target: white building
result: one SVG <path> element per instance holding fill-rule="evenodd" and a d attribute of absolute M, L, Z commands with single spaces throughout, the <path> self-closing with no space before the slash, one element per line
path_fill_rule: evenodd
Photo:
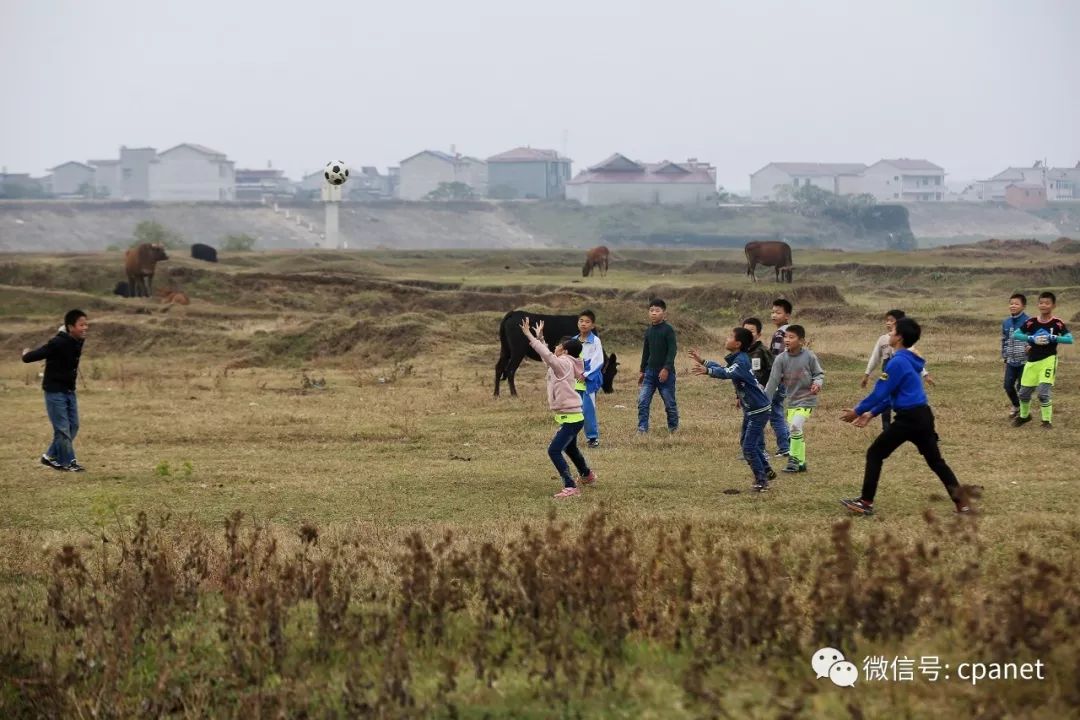
<path fill-rule="evenodd" d="M 858 192 L 871 194 L 880 202 L 939 202 L 944 200 L 947 189 L 945 183 L 945 170 L 939 166 L 924 159 L 897 158 L 899 159 L 882 159 L 865 169 L 860 175 Z"/>
<path fill-rule="evenodd" d="M 1046 171 L 1041 162 L 1037 162 L 1031 167 L 1024 168 L 1018 167 L 1010 167 L 986 180 L 978 181 L 979 199 L 989 202 L 1005 202 L 1006 188 L 1010 185 L 1046 185 Z"/>
<path fill-rule="evenodd" d="M 751 175 L 751 200 L 763 202 L 777 200 L 777 193 L 781 188 L 788 187 L 795 189 L 808 185 L 817 187 L 835 194 L 848 194 L 857 193 L 857 177 L 868 167 L 861 163 L 828 163 L 774 162 L 765 166 Z"/>
<path fill-rule="evenodd" d="M 150 167 L 158 156 L 154 147 L 132 148 L 121 146 L 118 159 L 90 160 L 89 164 L 95 168 L 94 182 L 97 194 L 105 195 L 116 200 L 150 200 Z"/>
<path fill-rule="evenodd" d="M 616 153 L 600 163 L 581 172 L 566 184 L 566 200 L 575 200 L 585 205 L 632 204 L 688 205 L 693 204 L 716 203 L 717 195 L 715 168 L 708 164 L 692 159 L 682 164 L 664 160 L 659 163 L 645 163 L 633 161 L 623 155 Z"/>
<path fill-rule="evenodd" d="M 1047 200 L 1051 202 L 1080 202 L 1080 162 L 1074 168 L 1051 168 L 1047 171 L 1046 182 Z"/>
<path fill-rule="evenodd" d="M 156 161 L 151 167 L 151 199 L 157 201 L 231 201 L 235 199 L 235 172 L 234 163 L 226 158 L 225 154 L 197 144 L 183 143 L 159 154 Z"/>
<path fill-rule="evenodd" d="M 68 161 L 50 169 L 51 175 L 51 194 L 58 196 L 72 196 L 82 194 L 89 194 L 87 190 L 92 190 L 94 184 L 95 168 L 90 165 L 74 161 Z"/>
<path fill-rule="evenodd" d="M 487 164 L 483 160 L 458 154 L 449 154 L 432 150 L 425 150 L 401 161 L 399 173 L 398 197 L 404 200 L 421 200 L 444 183 L 461 183 L 470 187 L 477 197 L 486 196 L 488 188 Z"/>

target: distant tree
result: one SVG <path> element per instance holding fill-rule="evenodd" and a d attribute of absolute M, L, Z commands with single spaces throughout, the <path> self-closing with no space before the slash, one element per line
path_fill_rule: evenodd
<path fill-rule="evenodd" d="M 476 194 L 470 186 L 464 183 L 458 182 L 441 182 L 436 189 L 430 192 L 425 196 L 424 200 L 441 201 L 469 200 L 475 198 Z"/>
<path fill-rule="evenodd" d="M 221 250 L 229 252 L 244 252 L 251 251 L 254 247 L 257 239 L 247 234 L 231 234 L 224 237 L 221 243 Z"/>
<path fill-rule="evenodd" d="M 103 186 L 97 186 L 90 182 L 83 182 L 76 191 L 76 194 L 85 198 L 107 198 L 110 194 L 108 188 Z"/>
<path fill-rule="evenodd" d="M 134 231 L 134 239 L 133 246 L 142 243 L 158 243 L 169 249 L 185 248 L 188 244 L 182 236 L 159 223 L 151 220 L 138 222 Z"/>

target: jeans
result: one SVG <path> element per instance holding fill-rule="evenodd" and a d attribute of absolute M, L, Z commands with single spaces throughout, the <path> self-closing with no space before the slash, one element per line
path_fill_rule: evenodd
<path fill-rule="evenodd" d="M 582 400 L 582 409 L 584 417 L 584 427 L 585 435 L 588 440 L 599 439 L 599 433 L 595 402 L 595 393 L 590 393 L 579 390 L 578 393 Z"/>
<path fill-rule="evenodd" d="M 1016 366 L 1005 363 L 1003 386 L 1009 400 L 1014 408 L 1018 408 L 1020 404 L 1020 399 L 1018 395 L 1018 391 L 1024 367 L 1023 365 Z"/>
<path fill-rule="evenodd" d="M 940 453 L 933 414 L 929 406 L 924 406 L 895 412 L 895 417 L 889 428 L 878 436 L 868 449 L 861 498 L 869 503 L 874 500 L 884 460 L 905 442 L 913 442 L 932 471 L 939 477 L 950 497 L 956 499 L 959 486 L 957 478 Z"/>
<path fill-rule="evenodd" d="M 761 412 L 751 415 L 744 412 L 741 434 L 741 444 L 744 458 L 750 466 L 756 481 L 765 481 L 769 466 L 767 456 L 764 452 L 764 431 L 769 416 L 769 412 Z"/>
<path fill-rule="evenodd" d="M 778 453 L 783 454 L 789 453 L 790 449 L 790 438 L 784 405 L 786 397 L 783 387 L 781 386 L 774 395 L 772 402 L 771 410 L 769 414 L 769 421 L 775 434 L 777 442 Z"/>
<path fill-rule="evenodd" d="M 648 432 L 649 426 L 650 405 L 654 394 L 658 389 L 665 408 L 667 419 L 667 424 L 669 431 L 675 431 L 678 427 L 679 419 L 675 393 L 676 374 L 673 370 L 669 371 L 667 382 L 660 383 L 658 370 L 646 369 L 640 389 L 638 404 L 638 432 Z"/>
<path fill-rule="evenodd" d="M 68 465 L 76 459 L 73 443 L 79 429 L 79 421 L 76 394 L 71 390 L 61 392 L 45 392 L 44 396 L 47 413 L 54 430 L 53 441 L 44 454 L 64 466 Z"/>
<path fill-rule="evenodd" d="M 561 423 L 549 446 L 548 454 L 563 481 L 565 487 L 576 487 L 576 483 L 571 476 L 567 462 L 563 457 L 564 452 L 573 463 L 581 476 L 587 476 L 590 471 L 584 457 L 577 446 L 577 436 L 584 425 L 584 421 Z"/>

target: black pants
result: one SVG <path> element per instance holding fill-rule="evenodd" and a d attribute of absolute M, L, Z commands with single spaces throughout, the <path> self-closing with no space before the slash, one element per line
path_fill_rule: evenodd
<path fill-rule="evenodd" d="M 867 452 L 863 487 L 861 496 L 863 500 L 870 502 L 874 500 L 884 461 L 905 442 L 911 442 L 916 446 L 928 465 L 943 483 L 950 497 L 957 499 L 959 486 L 956 476 L 941 455 L 938 445 L 938 436 L 935 431 L 933 414 L 929 406 L 924 405 L 913 409 L 897 410 L 891 423 L 873 442 Z"/>

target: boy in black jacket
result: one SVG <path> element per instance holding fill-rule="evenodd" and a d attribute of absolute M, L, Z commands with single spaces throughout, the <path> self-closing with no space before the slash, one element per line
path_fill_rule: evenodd
<path fill-rule="evenodd" d="M 751 333 L 753 341 L 746 353 L 750 361 L 752 373 L 762 387 L 767 384 L 774 359 L 771 349 L 763 344 L 761 340 L 761 333 L 764 325 L 759 318 L 751 317 L 744 320 L 742 326 Z M 769 466 L 769 457 L 765 449 L 764 432 L 761 436 L 760 452 L 766 466 L 770 481 L 777 475 Z"/>
<path fill-rule="evenodd" d="M 42 464 L 60 471 L 81 472 L 86 469 L 76 461 L 73 443 L 79 428 L 78 410 L 76 396 L 76 381 L 82 348 L 89 327 L 86 313 L 74 308 L 65 315 L 63 328 L 45 345 L 34 350 L 22 349 L 22 360 L 26 363 L 46 360 L 43 387 L 47 412 L 54 431 L 53 442 L 39 460 Z"/>

